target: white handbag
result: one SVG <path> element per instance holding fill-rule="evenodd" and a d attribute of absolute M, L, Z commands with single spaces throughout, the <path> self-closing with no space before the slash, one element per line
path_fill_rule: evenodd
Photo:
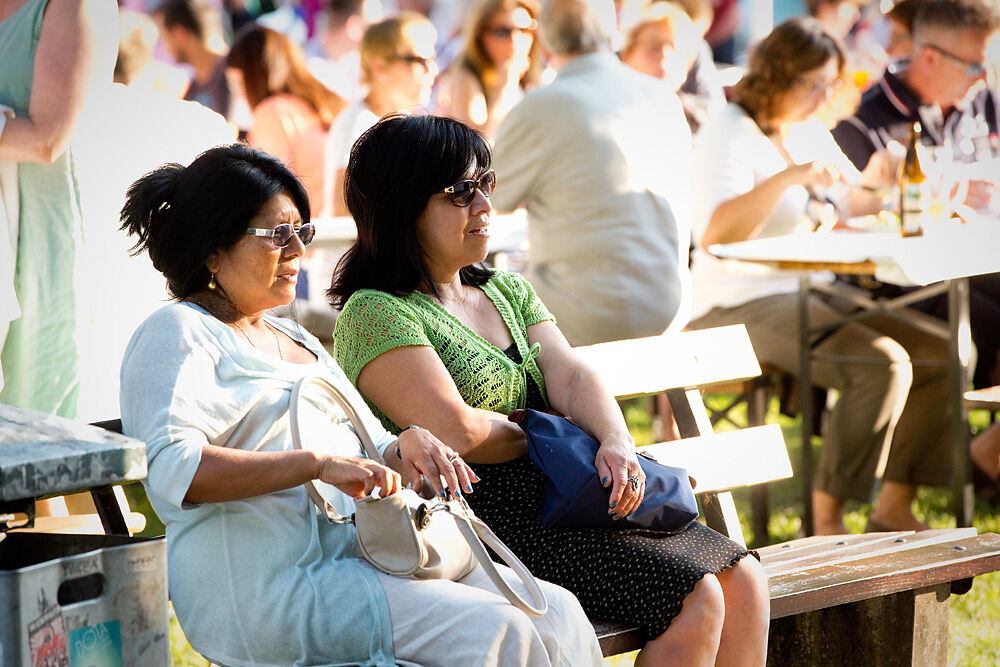
<path fill-rule="evenodd" d="M 417 578 L 443 578 L 459 580 L 471 572 L 478 561 L 499 591 L 514 605 L 530 616 L 539 617 L 547 612 L 547 601 L 536 580 L 522 563 L 485 523 L 478 519 L 464 500 L 427 500 L 408 488 L 383 498 L 369 496 L 355 501 L 355 513 L 350 517 L 341 516 L 322 495 L 316 485 L 311 481 L 305 484 L 310 497 L 330 523 L 354 523 L 361 555 L 378 569 L 394 576 Z M 368 458 L 381 462 L 381 458 L 365 425 L 348 399 L 338 388 L 320 377 L 303 377 L 295 383 L 291 396 L 289 416 L 293 447 L 303 449 L 298 416 L 303 386 L 308 385 L 318 387 L 344 411 L 362 444 Z M 519 577 L 526 587 L 532 600 L 527 601 L 511 588 L 500 574 L 482 543 L 489 545 Z"/>

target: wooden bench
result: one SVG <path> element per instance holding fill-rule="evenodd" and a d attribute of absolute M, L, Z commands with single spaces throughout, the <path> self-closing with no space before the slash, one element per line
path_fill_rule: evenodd
<path fill-rule="evenodd" d="M 771 609 L 768 662 L 777 665 L 849 664 L 853 665 L 946 664 L 947 656 L 949 595 L 968 591 L 973 576 L 1000 570 L 1000 534 L 977 535 L 974 528 L 929 531 L 810 537 L 758 549 L 769 582 Z M 619 399 L 666 393 L 683 439 L 639 448 L 664 462 L 685 467 L 697 482 L 696 490 L 706 524 L 740 543 L 746 543 L 730 490 L 790 477 L 791 466 L 778 425 L 766 425 L 715 434 L 700 391 L 758 376 L 761 371 L 743 325 L 580 347 L 576 352 L 598 371 L 608 389 Z M 605 656 L 638 650 L 646 639 L 638 628 L 593 620 Z"/>

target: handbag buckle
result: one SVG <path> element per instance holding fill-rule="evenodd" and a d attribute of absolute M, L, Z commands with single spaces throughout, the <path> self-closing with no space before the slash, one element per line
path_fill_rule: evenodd
<path fill-rule="evenodd" d="M 439 511 L 450 511 L 448 505 L 444 503 L 438 503 L 429 507 L 427 503 L 421 503 L 417 509 L 415 515 L 414 522 L 418 530 L 423 530 L 429 525 L 431 518 L 431 513 Z"/>

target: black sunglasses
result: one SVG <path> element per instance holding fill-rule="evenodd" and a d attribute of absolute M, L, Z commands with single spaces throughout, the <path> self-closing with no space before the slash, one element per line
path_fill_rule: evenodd
<path fill-rule="evenodd" d="M 477 188 L 481 193 L 488 198 L 493 194 L 496 184 L 496 178 L 494 170 L 490 169 L 476 179 L 469 179 L 460 181 L 444 189 L 442 192 L 448 196 L 452 204 L 458 207 L 464 207 L 470 205 L 475 195 Z"/>
<path fill-rule="evenodd" d="M 278 248 L 283 248 L 287 246 L 293 235 L 297 235 L 304 246 L 309 245 L 315 236 L 315 226 L 312 222 L 301 225 L 297 230 L 290 224 L 285 223 L 278 225 L 272 229 L 256 228 L 247 228 L 244 233 L 260 237 L 270 237 L 272 245 Z"/>
<path fill-rule="evenodd" d="M 430 71 L 431 63 L 433 62 L 433 58 L 426 58 L 413 54 L 394 55 L 391 59 L 392 60 L 405 62 L 411 65 L 420 65 L 424 70 L 426 72 Z"/>

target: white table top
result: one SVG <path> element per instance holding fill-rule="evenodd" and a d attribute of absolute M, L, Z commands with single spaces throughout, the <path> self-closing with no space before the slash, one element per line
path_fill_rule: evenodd
<path fill-rule="evenodd" d="M 880 281 L 900 285 L 923 285 L 948 279 L 1000 271 L 1000 220 L 988 220 L 975 225 L 953 222 L 943 223 L 919 237 L 902 238 L 897 231 L 822 231 L 709 246 L 709 252 L 719 258 L 768 263 L 815 263 L 817 269 L 827 268 L 827 264 L 853 264 L 870 262 L 875 265 L 874 275 Z"/>

